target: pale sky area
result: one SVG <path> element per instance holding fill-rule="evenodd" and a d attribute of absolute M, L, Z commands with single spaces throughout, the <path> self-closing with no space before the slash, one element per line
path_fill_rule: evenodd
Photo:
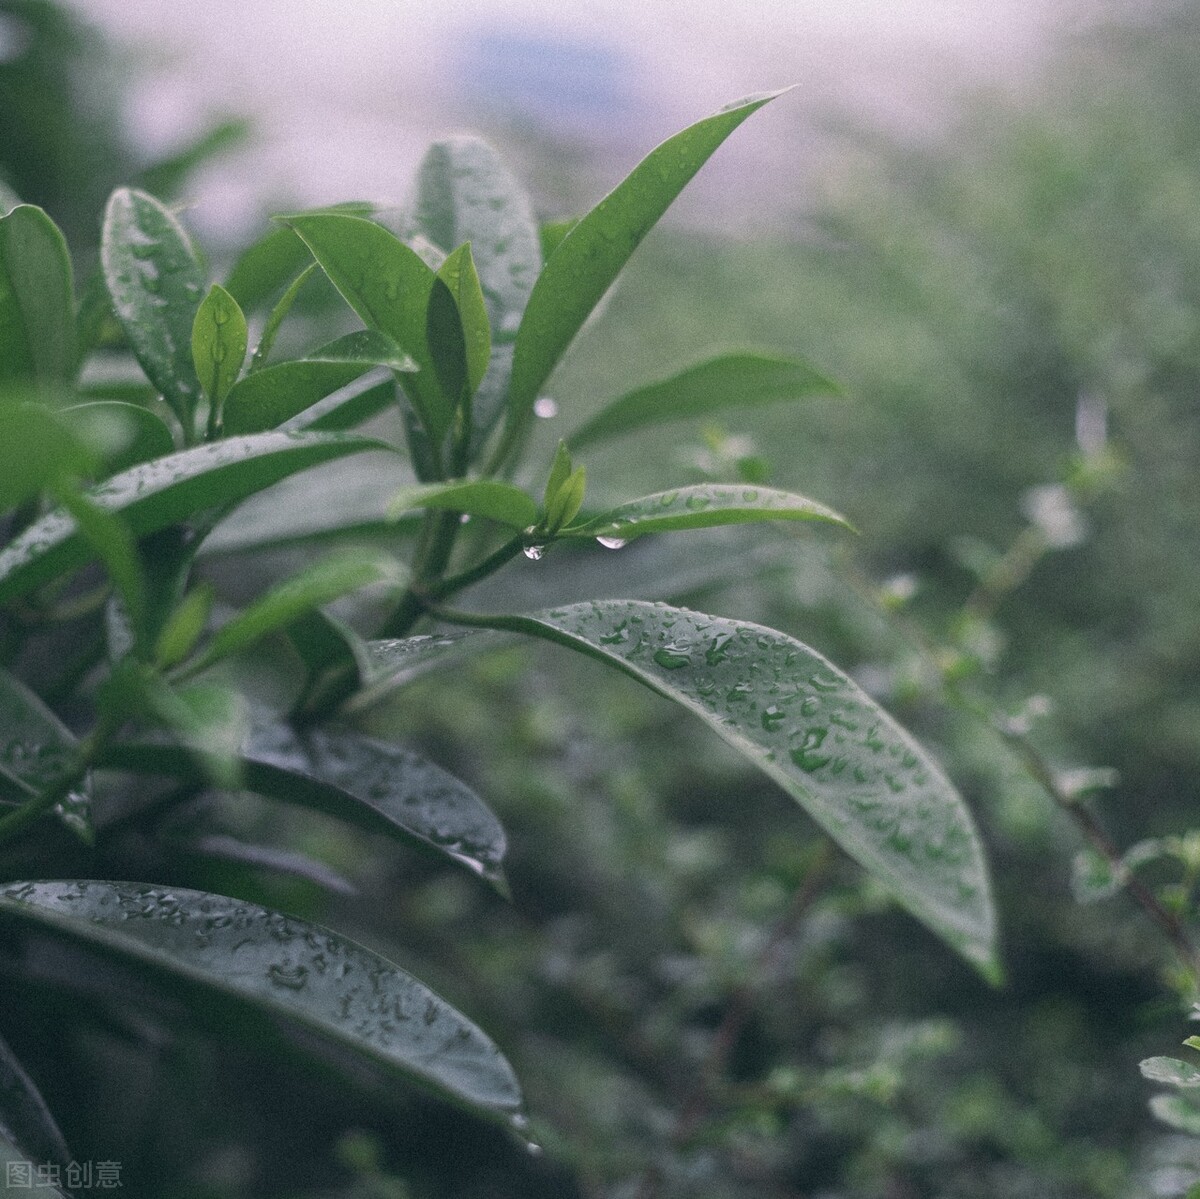
<path fill-rule="evenodd" d="M 344 199 L 401 200 L 424 145 L 449 131 L 479 127 L 507 148 L 536 143 L 546 153 L 564 146 L 564 178 L 579 168 L 568 147 L 582 146 L 597 159 L 596 182 L 602 193 L 661 138 L 741 95 L 796 83 L 796 90 L 757 116 L 724 147 L 682 206 L 682 219 L 722 218 L 740 188 L 744 208 L 803 193 L 828 146 L 813 133 L 813 121 L 835 107 L 898 131 L 935 129 L 952 112 L 964 87 L 1022 88 L 1054 38 L 1095 20 L 1106 0 L 741 0 L 590 1 L 576 4 L 536 0 L 163 0 L 73 0 L 76 9 L 140 55 L 129 116 L 146 143 L 166 150 L 218 111 L 252 115 L 259 133 L 255 145 L 197 179 L 192 222 L 212 234 L 252 222 L 261 204 L 318 204 Z"/>

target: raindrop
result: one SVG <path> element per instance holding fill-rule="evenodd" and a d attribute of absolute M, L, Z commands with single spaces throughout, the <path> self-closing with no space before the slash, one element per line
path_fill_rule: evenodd
<path fill-rule="evenodd" d="M 471 515 L 467 513 L 462 513 L 459 517 L 459 523 L 464 525 L 470 522 L 471 518 Z"/>
<path fill-rule="evenodd" d="M 612 550 L 617 550 L 625 547 L 627 543 L 627 539 L 610 536 L 599 536 L 595 539 L 602 547 Z"/>
<path fill-rule="evenodd" d="M 793 750 L 790 755 L 793 762 L 804 771 L 812 773 L 827 765 L 832 757 L 817 752 L 823 743 L 827 735 L 827 730 L 823 728 L 809 728 L 805 734 L 803 744 L 798 748 Z"/>
<path fill-rule="evenodd" d="M 273 963 L 268 969 L 268 976 L 271 982 L 278 986 L 295 991 L 301 990 L 306 984 L 308 972 L 306 966 L 300 965 L 289 967 Z"/>
<path fill-rule="evenodd" d="M 772 705 L 763 710 L 761 717 L 761 723 L 764 731 L 771 732 L 775 731 L 786 717 L 786 714 L 778 706 Z"/>
<path fill-rule="evenodd" d="M 709 506 L 711 502 L 709 497 L 701 495 L 694 495 L 688 497 L 685 502 L 685 507 L 690 510 L 695 511 L 701 510 Z"/>
<path fill-rule="evenodd" d="M 800 711 L 801 715 L 807 717 L 813 716 L 820 708 L 821 702 L 816 696 L 807 696 L 801 704 Z"/>
<path fill-rule="evenodd" d="M 705 654 L 706 661 L 709 666 L 715 666 L 726 659 L 728 655 L 728 647 L 733 638 L 732 633 L 723 633 L 715 636 Z"/>
<path fill-rule="evenodd" d="M 552 398 L 548 396 L 541 396 L 536 399 L 533 408 L 535 416 L 542 419 L 550 419 L 558 415 L 559 409 L 557 402 Z"/>
<path fill-rule="evenodd" d="M 545 549 L 544 545 L 529 545 L 524 547 L 522 552 L 526 558 L 536 562 L 544 557 Z"/>
<path fill-rule="evenodd" d="M 688 653 L 688 647 L 674 644 L 669 644 L 659 649 L 653 654 L 653 658 L 656 663 L 666 669 L 672 670 L 681 668 L 691 664 L 691 659 Z"/>

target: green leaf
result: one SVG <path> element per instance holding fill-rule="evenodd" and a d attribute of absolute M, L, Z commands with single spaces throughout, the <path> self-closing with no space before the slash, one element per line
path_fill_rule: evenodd
<path fill-rule="evenodd" d="M 299 734 L 284 725 L 251 728 L 238 758 L 243 787 L 262 795 L 327 815 L 374 834 L 381 833 L 422 850 L 447 856 L 494 884 L 502 886 L 506 841 L 502 826 L 482 800 L 461 781 L 423 757 L 350 731 L 314 729 Z M 112 744 L 100 759 L 105 767 L 186 779 L 192 764 L 186 746 L 140 742 Z"/>
<path fill-rule="evenodd" d="M 840 393 L 840 388 L 804 360 L 751 353 L 737 353 L 718 356 L 691 366 L 669 378 L 641 387 L 607 403 L 600 411 L 567 438 L 573 449 L 648 426 L 670 421 L 712 416 L 734 408 Z"/>
<path fill-rule="evenodd" d="M 898 900 L 990 978 L 998 977 L 990 881 L 977 834 L 967 808 L 935 762 L 887 713 L 820 654 L 786 635 L 763 627 L 654 603 L 617 600 L 581 604 L 526 616 L 472 618 L 472 622 L 554 641 L 612 665 L 699 716 L 710 728 L 778 783 L 853 857 L 894 893 Z"/>
<path fill-rule="evenodd" d="M 319 401 L 344 387 L 373 367 L 360 362 L 328 361 L 311 362 L 302 360 L 279 363 L 246 376 L 235 384 L 227 397 L 223 413 L 223 427 L 227 434 L 258 433 L 273 429 L 310 408 Z"/>
<path fill-rule="evenodd" d="M 417 508 L 430 508 L 459 512 L 492 520 L 519 529 L 525 529 L 535 522 L 538 514 L 536 504 L 527 494 L 512 484 L 496 480 L 474 480 L 408 487 L 397 493 L 389 504 L 389 512 L 394 518 Z"/>
<path fill-rule="evenodd" d="M 571 455 L 565 443 L 561 439 L 558 444 L 547 480 L 543 495 L 543 506 L 548 508 L 556 495 L 573 471 L 573 463 Z"/>
<path fill-rule="evenodd" d="M 625 541 L 649 533 L 716 527 L 722 525 L 781 520 L 818 520 L 852 528 L 844 518 L 822 504 L 802 496 L 764 487 L 701 484 L 654 494 L 622 504 L 578 526 L 561 530 L 559 537 L 602 537 Z"/>
<path fill-rule="evenodd" d="M 291 228 L 276 226 L 244 251 L 236 261 L 226 282 L 226 288 L 246 312 L 262 308 L 271 296 L 282 289 L 310 263 L 310 253 L 304 242 Z M 369 203 L 347 202 L 325 210 L 354 215 L 369 215 L 374 207 Z"/>
<path fill-rule="evenodd" d="M 61 416 L 98 457 L 100 478 L 175 452 L 175 445 L 170 432 L 161 419 L 152 412 L 136 404 L 104 399 L 61 409 Z"/>
<path fill-rule="evenodd" d="M 75 327 L 73 278 L 69 253 L 62 233 L 42 209 L 22 203 L 0 218 L 0 386 L 16 382 L 33 382 L 45 388 L 64 383 L 73 375 L 75 363 Z"/>
<path fill-rule="evenodd" d="M 300 431 L 306 430 L 339 432 L 354 428 L 396 402 L 396 385 L 393 377 L 377 381 L 374 374 L 332 393 L 282 425 L 280 429 Z"/>
<path fill-rule="evenodd" d="M 136 538 L 208 509 L 227 507 L 304 469 L 349 454 L 388 447 L 374 440 L 348 434 L 275 432 L 231 439 L 183 451 L 126 471 L 83 493 L 94 503 L 108 512 L 119 512 Z M 9 601 L 85 564 L 94 554 L 71 516 L 55 510 L 28 528 L 0 552 L 0 603 Z"/>
<path fill-rule="evenodd" d="M 512 367 L 512 344 L 542 262 L 538 232 L 527 196 L 509 173 L 494 149 L 476 137 L 460 136 L 430 146 L 419 169 L 414 217 L 420 232 L 446 252 L 469 242 L 491 332 L 491 348 L 487 371 L 473 389 L 476 394 L 472 405 L 473 445 L 480 445 L 502 414 Z"/>
<path fill-rule="evenodd" d="M 745 99 L 683 130 L 652 151 L 624 181 L 578 222 L 558 246 L 537 279 L 517 333 L 511 381 L 506 445 L 511 445 L 527 421 L 537 395 L 592 310 L 606 292 L 641 241 L 708 158 L 746 118 L 780 93 L 774 93 Z"/>
<path fill-rule="evenodd" d="M 110 512 L 70 486 L 53 487 L 54 498 L 71 517 L 79 534 L 103 563 L 111 581 L 122 601 L 135 647 L 144 645 L 147 632 L 147 599 L 142 567 L 132 535 L 118 514 Z"/>
<path fill-rule="evenodd" d="M 206 669 L 217 661 L 242 651 L 265 636 L 286 627 L 307 612 L 351 592 L 376 583 L 388 582 L 398 587 L 404 579 L 399 565 L 392 559 L 376 551 L 347 549 L 309 566 L 274 587 L 217 630 L 203 651 L 186 669 L 189 675 Z"/>
<path fill-rule="evenodd" d="M 581 466 L 572 472 L 562 484 L 546 507 L 545 524 L 550 534 L 556 535 L 562 527 L 576 516 L 582 506 L 586 488 L 586 468 Z"/>
<path fill-rule="evenodd" d="M 464 243 L 448 256 L 437 271 L 438 278 L 445 284 L 453 300 L 460 324 L 465 358 L 466 386 L 471 395 L 477 390 L 489 366 L 491 347 L 491 331 L 480 279 L 473 259 L 471 243 Z"/>
<path fill-rule="evenodd" d="M 1139 1068 L 1143 1076 L 1151 1081 L 1181 1088 L 1200 1088 L 1200 1069 L 1193 1065 L 1178 1059 L 1161 1056 L 1148 1058 L 1140 1062 Z"/>
<path fill-rule="evenodd" d="M 405 379 L 404 385 L 427 431 L 439 444 L 453 420 L 454 403 L 441 392 L 426 335 L 427 311 L 436 276 L 418 255 L 387 230 L 367 219 L 336 213 L 280 217 L 299 234 L 334 285 L 368 327 L 388 336 L 418 364 L 418 373 Z"/>
<path fill-rule="evenodd" d="M 389 337 L 375 330 L 359 330 L 340 337 L 307 355 L 304 360 L 308 362 L 357 364 L 363 367 L 385 367 L 393 371 L 406 372 L 415 372 L 418 368 L 414 360 L 400 350 L 399 346 Z"/>
<path fill-rule="evenodd" d="M 58 1126 L 39 1091 L 7 1044 L 0 1039 L 0 1128 L 10 1132 L 26 1151 L 38 1162 L 67 1164 L 71 1157 Z"/>
<path fill-rule="evenodd" d="M 248 370 L 254 372 L 262 368 L 270 354 L 275 340 L 285 318 L 291 310 L 304 286 L 318 269 L 316 262 L 309 262 L 291 283 L 269 313 L 258 343 L 254 350 Z M 302 247 L 305 257 L 309 256 L 306 248 L 298 237 L 294 239 Z"/>
<path fill-rule="evenodd" d="M 548 261 L 557 248 L 578 222 L 578 218 L 564 218 L 556 220 L 545 222 L 540 226 L 539 235 L 543 261 Z"/>
<path fill-rule="evenodd" d="M 347 703 L 347 710 L 360 710 L 377 702 L 389 693 L 441 665 L 446 660 L 462 653 L 466 641 L 477 647 L 480 639 L 496 640 L 495 633 L 459 632 L 417 635 L 405 638 L 370 640 L 362 647 L 354 646 L 361 688 Z"/>
<path fill-rule="evenodd" d="M 375 953 L 321 927 L 243 901 L 192 890 L 131 883 L 74 881 L 9 884 L 0 893 L 0 911 L 16 922 L 43 927 L 109 955 L 148 967 L 151 973 L 222 992 L 273 1017 L 294 1021 L 382 1066 L 392 1069 L 486 1115 L 509 1117 L 523 1102 L 512 1069 L 493 1043 L 463 1015 L 413 977 Z"/>
<path fill-rule="evenodd" d="M 73 768 L 77 740 L 36 694 L 8 672 L 0 669 L 0 729 L 5 730 L 0 748 L 0 796 L 10 802 L 22 802 L 48 790 Z M 90 785 L 84 782 L 64 802 L 56 805 L 56 814 L 71 831 L 87 842 L 93 838 Z"/>
<path fill-rule="evenodd" d="M 192 356 L 192 331 L 196 313 L 204 294 L 205 274 L 185 231 L 173 215 L 158 201 L 142 191 L 127 188 L 114 191 L 106 207 L 101 240 L 101 260 L 115 315 L 145 373 L 175 413 L 190 440 L 194 433 L 194 416 L 200 400 L 200 386 Z"/>
<path fill-rule="evenodd" d="M 88 474 L 94 466 L 94 456 L 78 438 L 41 404 L 0 402 L 0 511 L 16 506 L 58 479 Z"/>
<path fill-rule="evenodd" d="M 201 386 L 214 408 L 218 410 L 238 377 L 244 364 L 248 341 L 248 331 L 246 319 L 236 300 L 218 284 L 213 284 L 196 313 L 191 338 L 193 361 Z"/>
<path fill-rule="evenodd" d="M 155 642 L 154 661 L 158 668 L 167 669 L 182 661 L 192 650 L 205 630 L 212 607 L 213 593 L 211 585 L 203 583 L 187 593 L 168 616 Z"/>

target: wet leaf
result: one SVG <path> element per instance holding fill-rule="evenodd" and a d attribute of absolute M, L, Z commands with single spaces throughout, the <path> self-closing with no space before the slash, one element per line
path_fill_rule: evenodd
<path fill-rule="evenodd" d="M 580 604 L 530 615 L 486 618 L 486 625 L 554 641 L 612 665 L 699 716 L 716 734 L 746 756 L 794 798 L 853 857 L 894 893 L 898 900 L 989 977 L 998 977 L 990 881 L 978 836 L 967 808 L 938 766 L 912 738 L 861 689 L 814 650 L 775 630 L 655 603 L 615 600 Z"/>
<path fill-rule="evenodd" d="M 814 395 L 839 395 L 839 387 L 803 360 L 748 353 L 722 355 L 694 365 L 669 378 L 641 387 L 607 403 L 601 410 L 567 438 L 573 449 L 649 426 L 675 420 L 705 417 L 748 406 L 807 398 Z"/>
<path fill-rule="evenodd" d="M 51 788 L 72 769 L 77 742 L 75 737 L 37 695 L 7 671 L 0 670 L 0 768 L 0 797 L 11 803 L 21 803 Z M 64 825 L 87 843 L 95 837 L 91 819 L 91 784 L 86 781 L 73 789 L 69 797 L 56 807 L 56 813 Z"/>
<path fill-rule="evenodd" d="M 538 231 L 527 196 L 507 170 L 495 150 L 477 137 L 459 136 L 433 145 L 427 152 L 418 173 L 414 220 L 421 233 L 447 253 L 469 242 L 490 329 L 490 348 L 486 371 L 476 383 L 476 370 L 469 371 L 475 396 L 472 406 L 473 444 L 479 446 L 502 413 L 512 367 L 512 344 L 542 263 Z"/>
<path fill-rule="evenodd" d="M 204 293 L 205 275 L 189 239 L 176 218 L 157 200 L 142 191 L 119 188 L 109 199 L 102 228 L 101 261 L 115 314 L 144 372 L 174 411 L 189 438 L 194 434 L 194 415 L 200 400 L 200 386 L 192 356 L 192 328 Z"/>
<path fill-rule="evenodd" d="M 238 757 L 242 784 L 248 790 L 337 818 L 371 833 L 381 833 L 414 846 L 448 856 L 494 884 L 501 885 L 506 839 L 500 823 L 480 798 L 463 783 L 423 757 L 347 730 L 296 732 L 281 724 L 251 729 Z M 101 761 L 110 768 L 185 778 L 193 767 L 186 746 L 122 742 L 109 748 Z"/>
<path fill-rule="evenodd" d="M 243 650 L 269 634 L 285 628 L 309 611 L 349 593 L 377 583 L 387 582 L 398 588 L 405 575 L 396 560 L 378 551 L 345 549 L 309 566 L 275 586 L 218 629 L 196 659 L 188 664 L 186 674 L 196 673 L 223 659 Z"/>
<path fill-rule="evenodd" d="M 16 383 L 35 383 L 44 388 L 64 383 L 73 375 L 75 363 L 75 327 L 73 277 L 69 253 L 62 233 L 42 209 L 20 203 L 0 218 L 0 386 Z"/>
<path fill-rule="evenodd" d="M 275 432 L 234 438 L 180 452 L 119 474 L 82 494 L 108 512 L 119 512 L 136 538 L 208 509 L 228 506 L 308 467 L 349 454 L 387 447 L 376 441 L 348 434 Z M 0 603 L 13 599 L 87 563 L 94 553 L 72 518 L 58 509 L 36 522 L 0 552 Z"/>
<path fill-rule="evenodd" d="M 746 99 L 688 127 L 658 146 L 607 196 L 568 231 L 537 278 L 517 333 L 511 383 L 506 441 L 511 443 L 527 420 L 539 392 L 590 313 L 615 280 L 633 252 L 684 187 L 732 131 L 779 92 Z"/>
<path fill-rule="evenodd" d="M 464 1016 L 412 976 L 376 954 L 324 928 L 239 900 L 192 890 L 127 883 L 76 881 L 9 884 L 0 891 L 0 913 L 21 924 L 38 926 L 163 975 L 222 992 L 271 1015 L 290 1020 L 487 1115 L 505 1117 L 519 1109 L 522 1097 L 511 1068 L 494 1044 Z"/>
<path fill-rule="evenodd" d="M 1200 1136 L 1200 1108 L 1180 1094 L 1165 1094 L 1152 1095 L 1149 1105 L 1153 1114 L 1167 1125 L 1192 1136 Z"/>
<path fill-rule="evenodd" d="M 437 272 L 453 300 L 461 327 L 467 390 L 473 396 L 489 367 L 491 346 L 491 331 L 480 280 L 473 260 L 471 244 L 467 243 L 460 246 L 447 257 Z"/>
<path fill-rule="evenodd" d="M 300 361 L 278 363 L 246 376 L 233 387 L 226 400 L 223 418 L 224 431 L 229 435 L 264 432 L 274 428 L 299 415 L 373 368 L 371 364 L 353 361 Z"/>
<path fill-rule="evenodd" d="M 430 296 L 436 276 L 419 256 L 389 231 L 364 218 L 335 213 L 279 217 L 298 233 L 339 292 L 369 328 L 388 336 L 417 363 L 418 373 L 406 377 L 403 384 L 429 434 L 439 443 L 451 425 L 455 403 L 442 393 L 427 342 L 426 327 Z"/>
<path fill-rule="evenodd" d="M 194 365 L 203 390 L 212 405 L 219 409 L 244 366 L 248 342 L 248 330 L 245 316 L 234 298 L 218 284 L 213 284 L 197 311 L 193 325 L 191 342 Z"/>
<path fill-rule="evenodd" d="M 537 520 L 537 506 L 529 496 L 514 485 L 495 480 L 476 480 L 409 487 L 401 490 L 389 504 L 389 512 L 397 516 L 414 509 L 429 508 L 454 511 L 493 520 L 522 530 Z"/>
<path fill-rule="evenodd" d="M 684 487 L 651 495 L 622 504 L 580 525 L 564 529 L 558 535 L 565 537 L 605 537 L 627 541 L 644 534 L 779 520 L 816 520 L 852 528 L 843 517 L 820 503 L 802 496 L 765 487 L 705 484 Z"/>

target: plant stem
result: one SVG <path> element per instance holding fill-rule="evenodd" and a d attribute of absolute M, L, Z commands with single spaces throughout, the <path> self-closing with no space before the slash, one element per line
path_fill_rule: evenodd
<path fill-rule="evenodd" d="M 380 630 L 380 637 L 397 638 L 406 636 L 426 610 L 426 593 L 440 582 L 451 555 L 455 539 L 461 526 L 458 513 L 451 512 L 438 512 L 427 515 L 413 570 L 413 579 L 397 606 Z"/>
<path fill-rule="evenodd" d="M 441 581 L 425 590 L 424 597 L 429 602 L 435 602 L 455 594 L 492 574 L 523 551 L 524 541 L 518 536 L 508 541 L 474 566 Z"/>

